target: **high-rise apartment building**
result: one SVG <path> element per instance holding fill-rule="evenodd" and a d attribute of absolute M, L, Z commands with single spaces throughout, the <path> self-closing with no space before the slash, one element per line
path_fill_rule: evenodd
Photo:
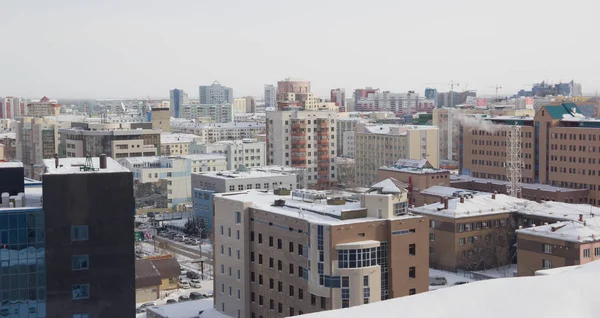
<path fill-rule="evenodd" d="M 199 100 L 200 104 L 219 104 L 224 103 L 233 104 L 233 90 L 232 88 L 221 85 L 218 81 L 214 81 L 210 86 L 199 86 Z"/>
<path fill-rule="evenodd" d="M 132 174 L 109 157 L 102 156 L 98 158 L 82 158 L 50 159 L 44 160 L 44 174 L 42 179 L 43 197 L 43 211 L 46 216 L 37 223 L 32 220 L 22 224 L 38 224 L 45 229 L 45 238 L 40 239 L 45 243 L 45 263 L 38 263 L 38 267 L 45 266 L 45 287 L 38 290 L 39 299 L 46 299 L 46 317 L 132 317 L 135 313 L 135 265 L 133 227 L 134 200 Z M 23 217 L 24 222 L 29 215 Z"/>
<path fill-rule="evenodd" d="M 234 113 L 245 113 L 246 111 L 246 99 L 244 98 L 235 98 L 233 101 L 232 105 L 232 109 Z"/>
<path fill-rule="evenodd" d="M 270 85 L 266 84 L 265 86 L 264 84 L 264 99 L 265 107 L 268 108 L 273 108 L 277 107 L 277 89 L 274 85 Z"/>
<path fill-rule="evenodd" d="M 220 103 L 218 104 L 188 104 L 183 106 L 183 110 L 181 118 L 192 120 L 197 120 L 205 122 L 218 123 L 228 123 L 233 121 L 233 116 L 234 112 L 231 104 L 227 103 Z M 243 99 L 244 105 L 245 108 L 245 99 Z"/>
<path fill-rule="evenodd" d="M 23 117 L 16 123 L 16 159 L 22 162 L 26 177 L 37 179 L 41 178 L 43 160 L 51 158 L 57 153 L 59 144 L 58 125 L 53 121 L 41 118 Z"/>
<path fill-rule="evenodd" d="M 227 159 L 227 170 L 235 170 L 242 166 L 247 168 L 256 167 L 262 167 L 266 165 L 266 142 L 257 142 L 256 140 L 247 138 L 249 139 L 237 140 L 225 140 L 207 144 L 194 144 L 190 150 L 190 154 L 223 154 Z"/>
<path fill-rule="evenodd" d="M 330 101 L 335 103 L 339 108 L 339 112 L 347 112 L 345 93 L 345 89 L 341 88 L 335 88 L 337 89 L 332 89 L 330 93 L 331 93 Z"/>
<path fill-rule="evenodd" d="M 437 92 L 437 107 L 455 107 L 458 105 L 464 104 L 467 100 L 468 97 L 476 97 L 476 91 L 466 91 L 460 92 L 451 91 L 447 92 Z"/>
<path fill-rule="evenodd" d="M 0 117 L 5 119 L 22 117 L 27 115 L 27 111 L 26 102 L 24 99 L 16 97 L 12 97 L 8 97 L 0 98 Z"/>
<path fill-rule="evenodd" d="M 179 89 L 174 89 L 170 91 L 170 106 L 169 104 L 171 117 L 178 118 L 180 118 L 183 105 L 188 103 L 187 102 L 187 95 L 183 90 Z"/>
<path fill-rule="evenodd" d="M 515 125 L 521 126 L 521 146 L 522 158 L 521 179 L 523 183 L 538 183 L 569 188 L 590 190 L 588 202 L 593 205 L 600 205 L 600 185 L 597 181 L 600 171 L 597 166 L 600 162 L 597 154 L 600 150 L 595 141 L 600 141 L 600 120 L 585 117 L 575 104 L 564 103 L 560 105 L 541 107 L 533 117 L 513 117 L 505 116 L 491 117 L 479 123 L 475 123 L 469 126 L 464 125 L 460 135 L 460 155 L 459 160 L 461 174 L 469 175 L 473 177 L 506 180 L 507 132 Z"/>
<path fill-rule="evenodd" d="M 377 178 L 377 170 L 382 166 L 392 166 L 396 163 L 398 159 L 426 159 L 436 169 L 439 165 L 438 128 L 430 126 L 396 125 L 366 124 L 362 123 L 357 126 L 355 137 L 356 183 L 362 186 L 368 186 L 376 182 Z"/>
<path fill-rule="evenodd" d="M 243 318 L 258 317 L 286 317 L 327 310 L 350 307 L 428 291 L 428 218 L 406 213 L 406 194 L 405 185 L 391 178 L 375 185 L 357 201 L 347 201 L 343 198 L 328 198 L 325 193 L 305 190 L 281 190 L 265 192 L 254 190 L 214 195 L 214 258 L 215 278 L 214 282 L 215 308 L 226 315 Z"/>
<path fill-rule="evenodd" d="M 325 189 L 335 185 L 337 180 L 334 168 L 334 159 L 337 155 L 337 143 L 336 134 L 337 110 L 331 110 L 315 111 L 301 110 L 291 111 L 267 111 L 267 164 L 306 168 L 307 172 L 306 181 L 309 187 Z"/>
<path fill-rule="evenodd" d="M 347 118 L 338 118 L 337 121 L 337 132 L 336 132 L 338 156 L 349 157 L 354 157 L 354 149 L 349 152 L 346 151 L 349 147 L 354 148 L 354 133 L 358 124 L 367 122 L 369 120 L 358 117 L 351 117 Z M 347 135 L 348 137 L 348 143 L 344 144 L 344 133 L 352 133 Z"/>
<path fill-rule="evenodd" d="M 408 93 L 391 93 L 387 91 L 382 92 L 368 93 L 366 97 L 361 97 L 356 103 L 355 107 L 356 111 L 367 112 L 378 111 L 393 112 L 396 116 L 401 117 L 408 115 L 412 115 L 418 112 L 426 112 L 431 113 L 434 107 L 434 101 L 432 100 L 426 99 L 413 91 L 409 91 Z"/>
<path fill-rule="evenodd" d="M 433 88 L 426 88 L 424 94 L 425 98 L 428 99 L 433 100 L 434 102 L 434 107 L 437 107 L 437 89 Z"/>
<path fill-rule="evenodd" d="M 187 122 L 172 122 L 171 128 L 173 132 L 194 134 L 200 136 L 203 142 L 214 142 L 222 140 L 240 140 L 246 138 L 256 138 L 257 135 L 265 134 L 266 125 L 262 123 L 256 123 L 252 122 L 244 123 L 228 123 L 210 124 L 192 123 L 185 121 Z"/>
<path fill-rule="evenodd" d="M 29 117 L 41 118 L 47 116 L 52 116 L 57 117 L 60 113 L 60 105 L 55 100 L 51 100 L 45 96 L 38 101 L 31 101 L 28 105 L 27 103 L 27 108 L 26 112 Z"/>
<path fill-rule="evenodd" d="M 363 89 L 355 89 L 353 93 L 354 109 L 355 111 L 359 111 L 356 108 L 358 104 L 358 101 L 362 99 L 367 98 L 369 94 L 374 94 L 380 91 L 378 90 L 380 89 L 376 89 L 369 87 L 367 87 Z"/>
<path fill-rule="evenodd" d="M 58 154 L 62 157 L 82 157 L 87 155 L 96 156 L 103 153 L 116 159 L 129 157 L 155 156 L 160 155 L 160 130 L 152 129 L 152 123 L 72 123 L 71 128 L 59 129 L 61 146 L 60 149 L 65 152 Z"/>
<path fill-rule="evenodd" d="M 16 156 L 17 152 L 16 150 L 17 146 L 16 139 L 16 132 L 6 132 L 4 133 L 0 132 L 0 161 L 12 161 L 16 160 Z"/>

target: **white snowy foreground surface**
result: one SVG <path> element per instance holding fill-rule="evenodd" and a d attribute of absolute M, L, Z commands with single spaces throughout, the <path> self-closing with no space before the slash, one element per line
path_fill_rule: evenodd
<path fill-rule="evenodd" d="M 600 318 L 600 302 L 597 297 L 600 293 L 600 260 L 567 271 L 553 275 L 485 280 L 396 299 L 343 309 L 303 315 L 307 318 L 389 317 L 450 318 L 504 318 L 508 317 L 545 318 L 564 318 L 568 317 L 587 318 Z"/>

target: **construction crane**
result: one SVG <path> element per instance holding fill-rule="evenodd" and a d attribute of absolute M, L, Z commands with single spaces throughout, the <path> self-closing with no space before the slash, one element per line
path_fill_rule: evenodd
<path fill-rule="evenodd" d="M 425 83 L 425 85 L 446 85 L 450 86 L 450 91 L 454 91 L 454 87 L 456 86 L 457 87 L 461 85 L 453 80 L 452 80 L 448 83 Z"/>
<path fill-rule="evenodd" d="M 486 88 L 494 88 L 495 90 L 495 101 L 498 101 L 498 93 L 500 89 L 501 91 L 502 87 L 500 85 L 496 84 L 495 86 L 486 86 Z"/>

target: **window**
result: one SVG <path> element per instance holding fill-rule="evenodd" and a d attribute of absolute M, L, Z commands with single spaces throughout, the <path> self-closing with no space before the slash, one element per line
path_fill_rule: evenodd
<path fill-rule="evenodd" d="M 252 252 L 250 254 L 250 261 L 253 262 L 254 262 L 255 258 L 255 254 L 256 253 Z"/>
<path fill-rule="evenodd" d="M 303 246 L 302 244 L 298 244 L 298 255 L 303 255 Z"/>
<path fill-rule="evenodd" d="M 253 302 L 254 304 L 255 300 L 255 295 L 256 295 L 253 291 L 251 294 L 251 302 Z"/>
<path fill-rule="evenodd" d="M 416 244 L 410 244 L 409 247 L 409 255 L 414 256 L 416 255 Z"/>
<path fill-rule="evenodd" d="M 236 230 L 236 239 L 239 240 L 240 238 L 240 231 L 238 230 Z"/>
<path fill-rule="evenodd" d="M 237 280 L 240 280 L 241 276 L 241 274 L 240 270 L 237 270 Z"/>
<path fill-rule="evenodd" d="M 459 238 L 459 245 L 465 245 L 465 238 Z"/>
<path fill-rule="evenodd" d="M 552 264 L 551 260 L 542 260 L 542 268 L 547 269 L 548 269 L 552 268 Z"/>
<path fill-rule="evenodd" d="M 241 299 L 241 290 L 239 289 L 237 289 L 237 298 L 238 300 Z"/>
<path fill-rule="evenodd" d="M 270 289 L 274 289 L 274 279 L 270 278 L 269 281 L 269 287 Z"/>
<path fill-rule="evenodd" d="M 409 278 L 416 278 L 416 268 L 414 267 L 409 267 Z"/>
<path fill-rule="evenodd" d="M 326 308 L 326 299 L 325 297 L 321 297 L 320 306 L 321 304 L 321 309 L 325 310 Z"/>
<path fill-rule="evenodd" d="M 269 259 L 269 268 L 274 268 L 274 260 L 271 256 Z"/>
<path fill-rule="evenodd" d="M 289 264 L 289 274 L 292 275 L 294 274 L 294 266 L 293 264 Z"/>
<path fill-rule="evenodd" d="M 316 305 L 316 296 L 312 294 L 311 295 L 311 305 L 314 306 Z"/>
<path fill-rule="evenodd" d="M 277 241 L 277 249 L 282 249 L 282 241 L 283 240 L 279 239 Z"/>
<path fill-rule="evenodd" d="M 88 240 L 88 227 L 87 225 L 83 225 L 81 226 L 71 226 L 71 241 L 84 241 Z"/>
<path fill-rule="evenodd" d="M 435 228 L 436 225 L 435 220 L 430 220 L 430 228 Z"/>
<path fill-rule="evenodd" d="M 255 273 L 253 272 L 252 271 L 250 276 L 251 278 L 251 282 L 255 282 Z"/>
<path fill-rule="evenodd" d="M 221 294 L 224 294 L 225 292 L 225 286 L 222 282 L 221 287 Z"/>
<path fill-rule="evenodd" d="M 465 225 L 463 224 L 459 224 L 459 232 L 463 232 L 465 229 Z"/>
<path fill-rule="evenodd" d="M 222 224 L 220 227 L 220 234 L 223 235 L 224 235 L 224 228 Z"/>
<path fill-rule="evenodd" d="M 260 232 L 258 235 L 258 243 L 261 244 L 262 244 L 262 235 Z"/>
<path fill-rule="evenodd" d="M 236 255 L 238 260 L 240 260 L 241 256 L 240 250 L 238 250 L 240 249 L 236 250 L 236 254 L 238 255 Z"/>
<path fill-rule="evenodd" d="M 225 268 L 223 263 L 222 265 L 221 263 L 221 274 L 224 274 L 224 268 Z"/>
<path fill-rule="evenodd" d="M 263 261 L 263 257 L 262 254 L 259 254 L 259 265 L 262 265 Z"/>
<path fill-rule="evenodd" d="M 275 304 L 274 300 L 272 299 L 270 299 L 270 306 L 269 304 L 270 310 L 274 310 Z"/>
<path fill-rule="evenodd" d="M 544 253 L 551 254 L 552 254 L 552 245 L 548 244 L 544 244 L 543 247 L 544 249 Z"/>
<path fill-rule="evenodd" d="M 409 288 L 409 295 L 414 295 L 416 294 L 416 290 L 415 288 L 411 288 L 410 290 Z"/>
<path fill-rule="evenodd" d="M 255 241 L 254 236 L 254 231 L 251 231 L 250 234 L 250 238 L 251 242 Z"/>
<path fill-rule="evenodd" d="M 283 292 L 283 283 L 280 281 L 278 281 L 278 292 L 281 293 Z"/>
<path fill-rule="evenodd" d="M 72 256 L 72 270 L 87 270 L 89 265 L 88 266 L 89 259 L 88 255 L 76 255 Z"/>
<path fill-rule="evenodd" d="M 591 253 L 590 248 L 587 248 L 583 250 L 583 257 L 585 258 L 589 258 L 591 257 Z"/>
<path fill-rule="evenodd" d="M 263 296 L 261 295 L 259 295 L 259 305 L 262 306 L 263 304 Z"/>
<path fill-rule="evenodd" d="M 294 316 L 295 314 L 294 308 L 292 307 L 290 307 L 289 310 L 289 314 L 290 316 Z"/>
<path fill-rule="evenodd" d="M 274 243 L 274 238 L 271 236 L 269 236 L 269 247 L 273 247 Z"/>
<path fill-rule="evenodd" d="M 282 313 L 283 311 L 283 305 L 282 303 L 278 303 L 278 313 Z"/>
<path fill-rule="evenodd" d="M 234 220 L 236 224 L 242 223 L 241 222 L 241 212 L 236 211 L 235 213 L 234 211 Z"/>
<path fill-rule="evenodd" d="M 77 285 L 73 285 L 72 288 L 72 298 L 73 300 L 84 299 L 88 299 L 89 297 L 89 284 L 79 284 Z"/>
<path fill-rule="evenodd" d="M 294 252 L 294 244 L 293 242 L 289 242 L 289 252 L 292 253 Z"/>
<path fill-rule="evenodd" d="M 231 247 L 228 247 L 228 255 L 230 258 L 232 253 L 231 252 Z"/>
<path fill-rule="evenodd" d="M 600 256 L 600 247 L 596 247 L 594 250 L 594 256 Z"/>
<path fill-rule="evenodd" d="M 435 241 L 435 233 L 429 233 L 429 237 L 430 241 L 433 241 L 431 242 Z"/>
<path fill-rule="evenodd" d="M 293 285 L 290 285 L 289 288 L 289 295 L 290 297 L 294 297 L 294 289 Z"/>
<path fill-rule="evenodd" d="M 467 240 L 468 244 L 473 244 L 474 238 L 472 237 L 468 237 Z"/>
<path fill-rule="evenodd" d="M 300 288 L 298 290 L 298 298 L 301 300 L 303 300 L 303 290 L 304 289 Z"/>
<path fill-rule="evenodd" d="M 261 274 L 259 274 L 259 285 L 261 285 L 262 287 L 263 283 L 263 275 Z"/>

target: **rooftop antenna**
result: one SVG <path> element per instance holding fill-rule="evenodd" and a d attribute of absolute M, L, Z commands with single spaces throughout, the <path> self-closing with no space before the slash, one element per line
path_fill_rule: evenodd
<path fill-rule="evenodd" d="M 93 162 L 91 157 L 90 154 L 87 154 L 85 160 L 84 165 L 80 166 L 80 171 L 98 171 L 99 169 L 93 167 Z"/>

